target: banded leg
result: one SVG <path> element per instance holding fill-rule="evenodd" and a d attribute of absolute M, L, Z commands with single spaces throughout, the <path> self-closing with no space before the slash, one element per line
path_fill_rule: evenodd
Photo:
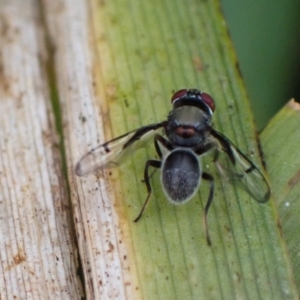
<path fill-rule="evenodd" d="M 150 182 L 150 178 L 148 172 L 149 167 L 160 168 L 161 166 L 161 161 L 155 160 L 148 160 L 146 163 L 144 171 L 144 181 L 146 185 L 148 193 L 147 197 L 139 214 L 135 220 L 134 221 L 134 222 L 138 222 L 142 216 L 146 208 L 151 196 L 152 190 Z"/>

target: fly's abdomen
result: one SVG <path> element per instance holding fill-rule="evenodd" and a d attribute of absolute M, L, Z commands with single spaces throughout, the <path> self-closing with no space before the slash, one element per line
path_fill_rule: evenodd
<path fill-rule="evenodd" d="M 168 198 L 171 202 L 179 204 L 184 202 L 188 200 L 193 197 L 197 190 L 199 186 L 201 177 L 201 168 L 197 157 L 192 151 L 185 149 L 180 148 L 173 151 L 169 154 L 163 162 L 162 170 L 161 174 L 161 178 L 164 190 Z"/>

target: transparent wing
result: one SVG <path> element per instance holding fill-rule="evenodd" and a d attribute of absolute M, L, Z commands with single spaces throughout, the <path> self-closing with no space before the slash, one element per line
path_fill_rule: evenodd
<path fill-rule="evenodd" d="M 119 166 L 128 155 L 129 153 L 146 145 L 149 140 L 157 133 L 163 128 L 164 122 L 142 127 L 118 137 L 98 146 L 87 153 L 82 157 L 76 165 L 75 170 L 76 175 L 83 176 L 96 171 L 100 169 L 109 168 Z"/>
<path fill-rule="evenodd" d="M 230 182 L 236 184 L 245 190 L 257 201 L 261 203 L 267 202 L 270 197 L 270 188 L 268 182 L 260 171 L 233 143 L 220 133 L 214 130 L 211 131 L 212 136 L 217 139 L 221 147 L 217 153 L 216 158 L 216 163 L 221 174 L 228 178 Z"/>

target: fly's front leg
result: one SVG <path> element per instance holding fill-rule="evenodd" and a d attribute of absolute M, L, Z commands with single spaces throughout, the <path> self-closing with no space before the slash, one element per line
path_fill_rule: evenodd
<path fill-rule="evenodd" d="M 138 222 L 142 216 L 146 208 L 151 196 L 152 190 L 150 182 L 150 178 L 148 173 L 149 169 L 150 166 L 156 168 L 161 168 L 161 161 L 155 160 L 148 160 L 146 163 L 144 171 L 144 181 L 146 185 L 148 193 L 147 197 L 139 214 L 135 220 L 134 221 L 134 222 Z"/>
<path fill-rule="evenodd" d="M 205 180 L 209 181 L 210 185 L 210 187 L 209 196 L 206 204 L 204 210 L 203 220 L 205 231 L 206 239 L 209 246 L 211 246 L 211 240 L 209 234 L 208 228 L 207 217 L 208 211 L 212 202 L 214 195 L 214 180 L 213 176 L 207 173 L 203 172 L 202 174 L 202 178 Z"/>
<path fill-rule="evenodd" d="M 164 147 L 170 151 L 172 151 L 174 149 L 170 142 L 162 136 L 158 134 L 156 134 L 154 138 L 154 142 L 156 151 L 160 159 L 162 159 L 162 154 L 161 150 L 159 146 L 159 143 Z"/>
<path fill-rule="evenodd" d="M 157 133 L 154 137 L 154 141 L 155 149 L 160 159 L 162 159 L 163 154 L 162 153 L 160 148 L 159 143 L 165 148 L 170 151 L 174 150 L 173 149 L 173 147 L 169 141 L 162 136 L 158 134 Z M 154 174 L 156 170 L 155 170 L 147 177 L 151 178 Z M 143 179 L 142 182 L 145 182 L 145 179 Z"/>

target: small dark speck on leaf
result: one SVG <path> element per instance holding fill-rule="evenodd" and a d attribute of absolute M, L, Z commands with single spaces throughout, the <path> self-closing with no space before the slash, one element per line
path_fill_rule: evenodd
<path fill-rule="evenodd" d="M 288 184 L 291 188 L 295 186 L 300 180 L 300 170 L 298 170 L 294 176 L 288 181 Z"/>
<path fill-rule="evenodd" d="M 126 107 L 129 107 L 129 105 L 126 97 L 124 100 L 124 102 Z"/>
<path fill-rule="evenodd" d="M 114 248 L 113 244 L 109 241 L 109 242 L 108 244 L 109 248 L 108 252 L 112 252 L 114 249 Z"/>
<path fill-rule="evenodd" d="M 281 223 L 279 219 L 277 219 L 277 226 L 279 230 L 281 238 L 282 236 L 283 238 L 283 234 L 282 227 Z"/>
<path fill-rule="evenodd" d="M 79 117 L 82 123 L 85 123 L 87 119 L 86 118 L 85 116 L 81 115 Z"/>
<path fill-rule="evenodd" d="M 26 260 L 26 256 L 22 254 L 19 253 L 13 257 L 14 263 L 17 265 L 25 261 Z"/>
<path fill-rule="evenodd" d="M 241 277 L 240 273 L 236 272 L 236 274 L 238 282 L 241 282 Z"/>
<path fill-rule="evenodd" d="M 226 225 L 225 224 L 224 228 L 229 234 L 231 232 L 231 228 Z"/>

